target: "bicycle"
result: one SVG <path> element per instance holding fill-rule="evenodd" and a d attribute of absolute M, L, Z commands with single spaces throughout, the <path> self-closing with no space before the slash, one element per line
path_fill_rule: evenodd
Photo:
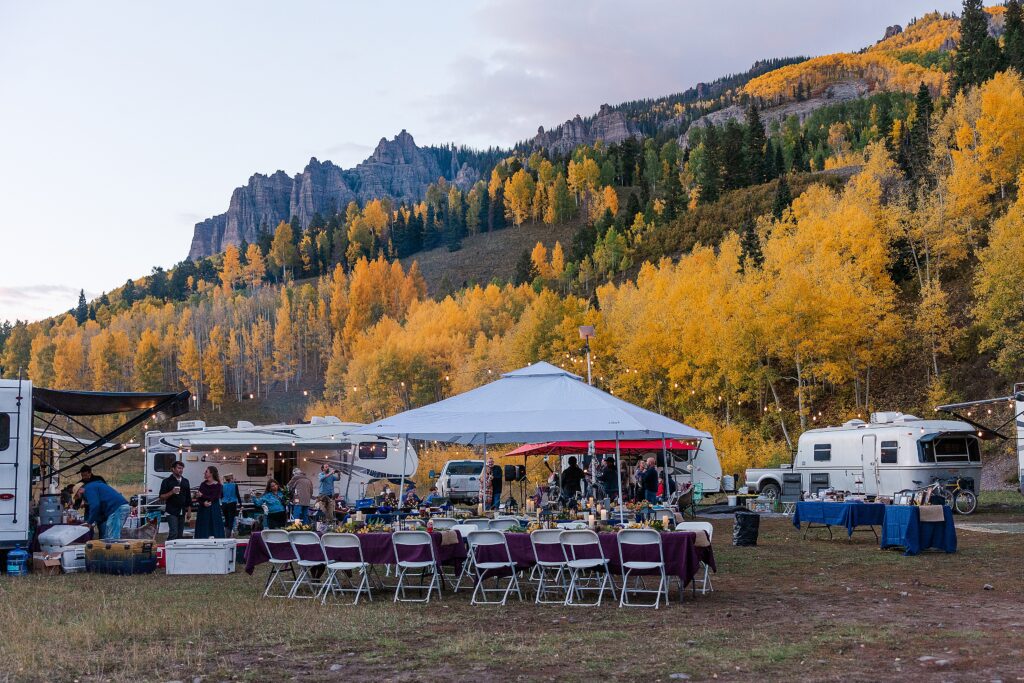
<path fill-rule="evenodd" d="M 969 515 L 977 509 L 977 496 L 969 489 L 962 487 L 961 479 L 958 477 L 946 480 L 936 478 L 930 485 L 912 490 L 905 490 L 897 493 L 911 495 L 911 505 L 940 504 L 949 507 L 958 514 Z M 922 482 L 914 480 L 914 483 L 920 486 Z"/>

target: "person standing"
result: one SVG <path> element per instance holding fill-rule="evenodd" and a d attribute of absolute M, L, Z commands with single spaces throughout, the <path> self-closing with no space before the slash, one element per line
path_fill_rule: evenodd
<path fill-rule="evenodd" d="M 586 473 L 579 466 L 576 456 L 570 456 L 568 459 L 568 465 L 565 470 L 561 473 L 561 482 L 562 496 L 563 500 L 567 500 L 575 498 L 581 491 L 581 484 Z"/>
<path fill-rule="evenodd" d="M 265 515 L 264 528 L 275 529 L 285 526 L 287 519 L 284 497 L 276 480 L 270 479 L 267 483 L 264 494 L 253 498 L 251 502 L 262 507 Z"/>
<path fill-rule="evenodd" d="M 173 540 L 182 538 L 191 508 L 191 492 L 189 480 L 183 477 L 184 465 L 181 461 L 176 461 L 172 467 L 171 474 L 163 480 L 159 493 L 159 500 L 164 502 L 168 525 L 168 533 L 167 540 Z"/>
<path fill-rule="evenodd" d="M 501 502 L 501 496 L 503 488 L 503 472 L 500 465 L 495 465 L 493 458 L 488 458 L 488 467 L 491 472 L 491 508 L 495 510 L 499 509 Z"/>
<path fill-rule="evenodd" d="M 605 458 L 605 464 L 601 478 L 601 483 L 605 496 L 613 501 L 618 499 L 620 484 L 618 471 L 615 465 L 615 458 L 610 456 Z"/>
<path fill-rule="evenodd" d="M 235 521 L 238 515 L 239 507 L 241 503 L 238 486 L 234 481 L 234 476 L 231 474 L 225 474 L 222 486 L 223 495 L 221 499 L 221 508 L 224 520 L 225 537 L 231 537 L 233 533 Z"/>
<path fill-rule="evenodd" d="M 86 520 L 90 525 L 95 524 L 103 540 L 116 540 L 121 538 L 121 530 L 125 520 L 130 513 L 130 505 L 117 491 L 102 481 L 91 480 L 83 488 L 83 493 L 88 509 Z"/>
<path fill-rule="evenodd" d="M 655 458 L 651 457 L 646 460 L 646 466 L 642 476 L 644 498 L 648 503 L 655 504 L 658 502 L 659 474 L 656 464 Z"/>
<path fill-rule="evenodd" d="M 324 521 L 328 523 L 333 523 L 335 519 L 335 484 L 339 478 L 339 474 L 337 470 L 332 470 L 326 462 L 321 467 L 318 477 L 318 499 L 324 512 Z"/>
<path fill-rule="evenodd" d="M 218 538 L 225 538 L 224 523 L 221 508 L 221 501 L 223 494 L 223 489 L 218 471 L 215 466 L 208 466 L 204 472 L 204 480 L 198 488 L 195 503 L 198 508 L 195 532 L 195 539 Z"/>
<path fill-rule="evenodd" d="M 309 506 L 313 497 L 313 484 L 311 479 L 300 468 L 296 467 L 293 471 L 293 475 L 287 486 L 292 496 L 293 508 L 293 517 L 300 520 L 303 524 L 308 523 Z"/>

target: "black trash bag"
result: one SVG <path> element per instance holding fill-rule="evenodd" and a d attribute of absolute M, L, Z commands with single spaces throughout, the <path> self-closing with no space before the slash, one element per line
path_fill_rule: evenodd
<path fill-rule="evenodd" d="M 758 537 L 760 514 L 744 511 L 735 513 L 735 521 L 733 533 L 733 546 L 756 546 Z"/>

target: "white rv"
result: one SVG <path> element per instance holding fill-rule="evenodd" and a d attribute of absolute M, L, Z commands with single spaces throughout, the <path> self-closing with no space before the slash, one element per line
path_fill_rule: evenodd
<path fill-rule="evenodd" d="M 840 426 L 808 430 L 800 436 L 796 455 L 792 465 L 769 469 L 747 469 L 746 484 L 753 491 L 772 497 L 791 491 L 812 493 L 829 488 L 875 495 L 891 495 L 902 490 L 917 489 L 930 484 L 936 479 L 960 478 L 961 486 L 976 493 L 980 490 L 981 464 L 978 429 L 966 422 L 947 420 L 927 420 L 896 412 L 872 413 L 870 422 L 854 419 Z"/>
<path fill-rule="evenodd" d="M 208 465 L 216 465 L 221 476 L 232 473 L 242 495 L 263 492 L 269 479 L 275 479 L 283 486 L 289 481 L 296 466 L 306 472 L 315 483 L 320 466 L 325 462 L 342 474 L 335 492 L 349 503 L 361 497 L 370 482 L 385 479 L 400 481 L 403 475 L 407 479 L 416 473 L 418 459 L 415 449 L 408 444 L 404 458 L 401 449 L 401 440 L 349 434 L 354 429 L 363 425 L 342 422 L 336 417 L 312 417 L 309 423 L 258 426 L 248 422 L 239 422 L 236 427 L 208 426 L 199 420 L 180 422 L 175 432 L 148 432 L 145 440 L 146 492 L 150 497 L 158 493 L 162 482 L 168 475 L 174 462 L 180 460 L 186 465 L 184 475 L 194 487 L 203 482 L 203 472 Z"/>
<path fill-rule="evenodd" d="M 0 379 L 0 548 L 10 548 L 17 544 L 23 545 L 29 540 L 30 526 L 31 474 L 32 465 L 31 450 L 32 417 L 31 382 Z"/>

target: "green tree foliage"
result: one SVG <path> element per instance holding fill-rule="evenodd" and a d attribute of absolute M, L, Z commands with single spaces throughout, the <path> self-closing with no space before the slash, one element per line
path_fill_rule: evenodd
<path fill-rule="evenodd" d="M 89 309 L 84 293 L 84 290 L 80 290 L 77 305 L 74 311 L 74 315 L 76 322 L 80 325 L 84 324 L 88 319 Z"/>
<path fill-rule="evenodd" d="M 981 0 L 964 0 L 960 26 L 960 39 L 953 62 L 952 90 L 958 92 L 970 86 L 979 85 L 993 76 L 1000 69 L 1001 56 L 998 42 L 988 34 L 988 19 Z"/>
<path fill-rule="evenodd" d="M 756 104 L 747 108 L 745 124 L 746 123 L 744 146 L 748 175 L 748 183 L 753 184 L 759 184 L 768 179 L 766 154 L 767 140 L 764 126 L 762 122 Z"/>
<path fill-rule="evenodd" d="M 1019 0 L 1010 0 L 1006 5 L 1006 10 L 1004 20 L 1004 30 L 1003 63 L 1006 68 L 1012 68 L 1024 75 L 1024 14 Z"/>

